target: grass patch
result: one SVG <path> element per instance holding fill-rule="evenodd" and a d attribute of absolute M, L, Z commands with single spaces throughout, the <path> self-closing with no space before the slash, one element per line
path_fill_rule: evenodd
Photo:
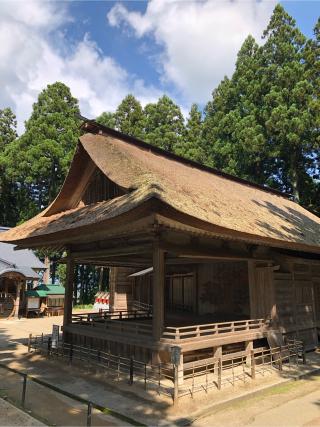
<path fill-rule="evenodd" d="M 93 309 L 93 304 L 78 304 L 80 305 L 76 305 L 72 308 L 75 310 L 89 309 Z"/>

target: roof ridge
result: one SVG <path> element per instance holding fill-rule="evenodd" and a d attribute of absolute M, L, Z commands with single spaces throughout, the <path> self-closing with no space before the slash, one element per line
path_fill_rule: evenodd
<path fill-rule="evenodd" d="M 138 138 L 128 135 L 99 123 L 93 120 L 82 117 L 84 121 L 80 128 L 87 131 L 90 133 L 103 135 L 105 134 L 119 138 L 129 143 L 177 161 L 198 169 L 230 180 L 251 187 L 288 199 L 292 198 L 292 195 L 253 182 L 205 165 L 199 163 L 193 160 L 175 154 L 146 142 Z"/>

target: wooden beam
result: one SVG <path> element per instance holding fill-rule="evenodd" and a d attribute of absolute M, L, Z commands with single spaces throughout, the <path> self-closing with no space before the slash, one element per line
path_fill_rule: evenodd
<path fill-rule="evenodd" d="M 188 244 L 179 245 L 173 244 L 162 240 L 161 245 L 162 249 L 168 252 L 168 256 L 170 257 L 170 254 L 175 254 L 178 259 L 184 259 L 186 258 L 192 260 L 213 260 L 217 259 L 228 260 L 237 260 L 242 261 L 249 260 L 270 261 L 270 259 L 260 258 L 255 258 L 248 252 L 242 251 L 244 252 L 236 252 L 231 249 L 229 250 L 224 247 L 219 248 L 201 245 L 197 245 L 195 246 L 190 243 Z"/>
<path fill-rule="evenodd" d="M 162 335 L 164 324 L 164 299 L 165 277 L 165 263 L 164 250 L 160 248 L 158 242 L 155 242 L 153 249 L 153 266 L 154 270 L 153 275 L 153 319 L 152 323 L 153 327 L 153 338 L 157 341 L 159 341 Z"/>
<path fill-rule="evenodd" d="M 80 259 L 88 259 L 86 260 L 98 258 L 100 259 L 118 256 L 123 256 L 140 254 L 145 253 L 152 252 L 152 248 L 151 244 L 142 244 L 144 245 L 123 246 L 119 247 L 107 248 L 98 250 L 86 251 L 80 251 L 72 253 L 75 260 Z"/>

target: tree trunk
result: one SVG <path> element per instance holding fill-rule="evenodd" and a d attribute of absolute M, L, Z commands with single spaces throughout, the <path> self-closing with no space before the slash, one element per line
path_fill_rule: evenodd
<path fill-rule="evenodd" d="M 300 194 L 299 171 L 298 173 L 299 167 L 299 156 L 297 150 L 298 149 L 294 149 L 291 154 L 290 163 L 290 176 L 291 180 L 292 192 L 294 199 L 295 202 L 298 203 L 300 202 Z"/>
<path fill-rule="evenodd" d="M 48 284 L 49 283 L 50 271 L 50 258 L 46 254 L 44 262 L 46 269 L 43 275 L 43 280 L 44 284 Z"/>

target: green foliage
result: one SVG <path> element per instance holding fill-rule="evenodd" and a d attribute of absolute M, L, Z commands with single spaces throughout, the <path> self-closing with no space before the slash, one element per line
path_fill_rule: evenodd
<path fill-rule="evenodd" d="M 17 125 L 16 117 L 10 108 L 6 108 L 0 111 L 0 224 L 11 226 L 15 225 L 19 219 L 19 205 L 18 201 L 24 194 L 19 191 L 17 184 L 7 177 L 5 165 L 2 159 L 4 150 L 10 147 L 16 139 L 17 135 L 16 127 Z"/>
<path fill-rule="evenodd" d="M 114 115 L 115 124 L 115 128 L 121 132 L 135 137 L 142 138 L 144 133 L 144 116 L 142 107 L 140 103 L 133 95 L 129 94 L 123 100 L 118 107 Z"/>
<path fill-rule="evenodd" d="M 73 306 L 73 310 L 84 310 L 91 309 L 93 308 L 93 304 L 77 304 Z"/>
<path fill-rule="evenodd" d="M 253 37 L 249 36 L 243 44 L 238 54 L 235 71 L 231 79 L 225 78 L 213 93 L 212 99 L 207 105 L 205 110 L 204 137 L 207 142 L 205 149 L 209 164 L 232 174 L 260 183 L 266 183 L 269 178 L 269 173 L 266 160 L 268 153 L 271 154 L 267 146 L 263 123 L 261 116 L 261 93 L 259 67 L 260 53 L 258 46 Z"/>
<path fill-rule="evenodd" d="M 319 21 L 315 29 L 315 39 L 308 41 L 295 25 L 295 21 L 286 13 L 282 6 L 277 5 L 263 35 L 265 42 L 260 48 L 251 36 L 247 38 L 238 54 L 235 71 L 231 79 L 225 78 L 213 93 L 212 100 L 206 105 L 203 134 L 205 142 L 206 163 L 225 171 L 261 184 L 268 185 L 293 194 L 295 199 L 310 209 L 317 210 L 318 183 L 314 178 L 318 179 L 319 121 Z"/>
<path fill-rule="evenodd" d="M 58 264 L 57 268 L 56 269 L 56 275 L 58 279 L 59 283 L 65 287 L 66 285 L 66 264 Z"/>
<path fill-rule="evenodd" d="M 157 103 L 151 103 L 147 105 L 144 110 L 145 116 L 145 137 L 146 141 L 159 147 L 172 152 L 181 144 L 184 130 L 184 120 L 180 108 L 168 96 L 164 95 L 159 99 Z"/>
<path fill-rule="evenodd" d="M 79 112 L 78 101 L 72 97 L 69 88 L 62 83 L 58 82 L 51 85 L 41 92 L 37 101 L 33 106 L 33 111 L 30 118 L 25 124 L 26 130 L 24 134 L 5 148 L 3 159 L 7 176 L 12 180 L 19 183 L 19 187 L 28 192 L 38 211 L 44 208 L 55 198 L 67 172 L 79 133 L 80 120 L 76 117 Z M 23 211 L 22 217 L 29 216 Z"/>
<path fill-rule="evenodd" d="M 103 112 L 101 115 L 96 118 L 96 121 L 101 124 L 107 127 L 115 129 L 114 128 L 116 127 L 114 113 L 110 112 Z"/>
<path fill-rule="evenodd" d="M 10 108 L 6 108 L 1 110 L 0 111 L 0 152 L 9 144 L 13 142 L 16 138 L 17 137 L 17 133 L 16 129 L 17 125 L 16 117 L 15 115 Z"/>
<path fill-rule="evenodd" d="M 98 290 L 99 274 L 99 270 L 91 265 L 77 265 L 75 275 L 75 282 L 76 286 L 74 286 L 74 302 L 78 304 L 90 304 L 94 301 L 94 296 Z"/>
<path fill-rule="evenodd" d="M 193 104 L 191 108 L 183 134 L 183 137 L 180 143 L 176 145 L 175 150 L 176 154 L 180 155 L 183 157 L 203 163 L 205 159 L 203 139 L 202 131 L 203 125 L 202 118 L 202 114 L 199 110 L 197 105 Z"/>
<path fill-rule="evenodd" d="M 129 94 L 122 101 L 116 109 L 115 113 L 107 112 L 103 112 L 96 120 L 97 122 L 106 126 L 117 130 L 128 135 L 133 136 L 139 138 L 143 138 L 144 134 L 144 126 L 145 118 L 144 113 L 142 107 L 140 103 L 133 95 Z"/>
<path fill-rule="evenodd" d="M 313 100 L 313 90 L 311 82 L 306 78 L 306 64 L 304 60 L 304 51 L 306 44 L 306 39 L 296 26 L 294 20 L 285 11 L 282 6 L 277 5 L 267 28 L 264 33 L 265 43 L 262 48 L 262 66 L 264 71 L 261 83 L 263 87 L 263 116 L 268 139 L 272 144 L 277 155 L 278 163 L 275 170 L 283 189 L 292 192 L 297 201 L 301 200 L 303 182 L 308 181 L 308 171 L 313 162 L 308 158 L 313 149 L 312 127 L 313 129 L 312 116 L 310 112 L 310 104 Z"/>

